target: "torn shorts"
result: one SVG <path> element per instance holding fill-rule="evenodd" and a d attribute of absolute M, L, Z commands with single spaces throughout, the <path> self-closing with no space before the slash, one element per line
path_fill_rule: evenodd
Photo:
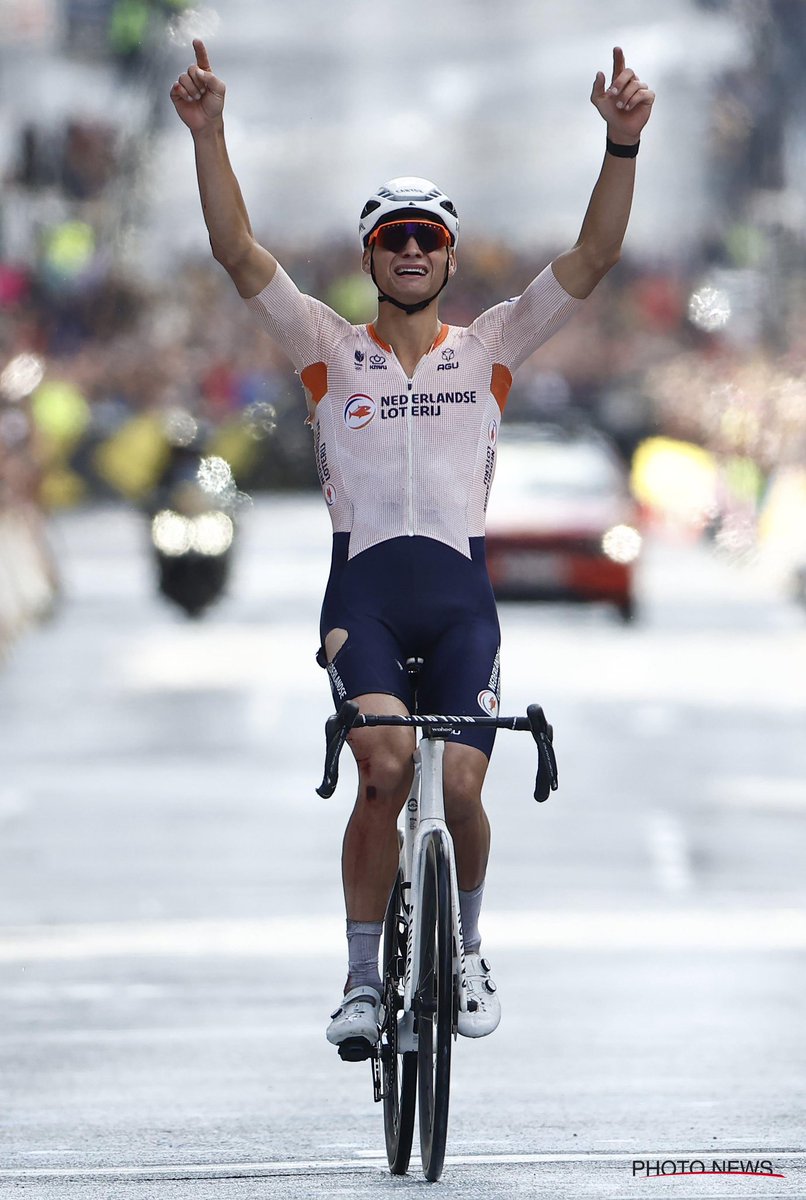
<path fill-rule="evenodd" d="M 393 694 L 413 712 L 415 700 L 406 667 L 408 657 L 423 658 L 417 689 L 417 709 L 421 714 L 498 715 L 500 694 L 500 630 L 494 597 L 487 572 L 483 537 L 469 539 L 470 559 L 437 540 L 419 536 L 394 538 L 378 544 L 348 560 L 349 533 L 334 534 L 331 570 L 321 613 L 319 662 L 327 671 L 336 708 L 345 700 L 369 693 Z M 496 730 L 470 726 L 456 731 L 450 740 L 474 746 L 490 758 Z M 347 630 L 347 640 L 328 664 L 323 649 L 326 636 L 333 629 Z"/>

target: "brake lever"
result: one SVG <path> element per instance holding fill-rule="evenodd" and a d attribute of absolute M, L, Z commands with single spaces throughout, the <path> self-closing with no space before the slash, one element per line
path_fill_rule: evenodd
<path fill-rule="evenodd" d="M 340 754 L 348 735 L 360 712 L 358 704 L 352 701 L 345 701 L 337 713 L 331 715 L 326 722 L 326 750 L 323 782 L 316 790 L 317 794 L 323 798 L 331 798 L 338 784 L 338 764 Z"/>
<path fill-rule="evenodd" d="M 541 706 L 537 704 L 528 705 L 527 713 L 530 729 L 538 750 L 538 766 L 535 785 L 534 798 L 541 803 L 547 799 L 550 793 L 558 789 L 558 773 L 556 757 L 553 746 L 553 727 L 548 723 Z"/>

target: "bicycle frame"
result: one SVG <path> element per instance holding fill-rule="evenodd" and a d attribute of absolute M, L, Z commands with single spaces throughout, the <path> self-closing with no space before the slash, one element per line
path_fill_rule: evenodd
<path fill-rule="evenodd" d="M 419 715 L 384 715 L 362 714 L 354 701 L 347 701 L 326 722 L 326 748 L 324 778 L 316 793 L 325 798 L 332 796 L 338 783 L 338 760 L 349 731 L 353 728 L 377 726 L 407 726 L 421 729 L 423 734 L 414 753 L 414 779 L 407 804 L 400 861 L 408 900 L 404 899 L 408 912 L 407 954 L 404 1001 L 405 1029 L 411 1028 L 413 1041 L 412 1000 L 418 981 L 413 977 L 417 960 L 417 915 L 421 901 L 421 867 L 425 842 L 436 835 L 444 845 L 449 863 L 454 934 L 454 957 L 458 986 L 458 1006 L 460 1011 L 467 1011 L 465 960 L 459 903 L 458 882 L 453 845 L 445 817 L 443 793 L 444 737 L 453 730 L 470 724 L 531 732 L 538 751 L 538 768 L 534 792 L 535 799 L 542 803 L 558 785 L 556 760 L 552 744 L 553 732 L 539 704 L 528 705 L 526 717 Z"/>

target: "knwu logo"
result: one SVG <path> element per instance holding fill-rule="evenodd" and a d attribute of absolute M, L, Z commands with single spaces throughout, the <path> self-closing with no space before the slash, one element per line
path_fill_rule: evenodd
<path fill-rule="evenodd" d="M 387 362 L 385 356 L 378 353 L 376 353 L 370 356 L 370 369 L 383 369 L 383 370 L 387 369 Z"/>
<path fill-rule="evenodd" d="M 455 351 L 451 348 L 447 348 L 442 351 L 442 362 L 437 365 L 437 370 L 443 370 L 458 369 L 459 364 L 455 359 Z"/>

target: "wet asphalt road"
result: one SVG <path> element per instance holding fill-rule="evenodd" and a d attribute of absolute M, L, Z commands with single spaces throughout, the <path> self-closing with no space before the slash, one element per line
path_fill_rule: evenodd
<path fill-rule="evenodd" d="M 317 498 L 264 501 L 247 518 L 232 594 L 202 624 L 189 624 L 153 596 L 140 523 L 126 511 L 96 510 L 61 518 L 54 534 L 65 567 L 66 593 L 60 617 L 22 642 L 0 677 L 0 1194 L 72 1198 L 378 1196 L 424 1188 L 416 1163 L 406 1180 L 390 1180 L 383 1165 L 381 1116 L 372 1103 L 368 1068 L 340 1064 L 322 1033 L 344 976 L 338 850 L 352 788 L 352 768 L 331 802 L 315 797 L 329 697 L 314 657 L 318 603 L 327 565 L 327 519 Z M 557 728 L 562 790 L 541 809 L 530 800 L 532 754 L 526 738 L 500 737 L 487 791 L 495 842 L 482 929 L 502 993 L 505 1019 L 494 1038 L 457 1045 L 448 1160 L 440 1195 L 512 1196 L 805 1196 L 803 991 L 806 983 L 806 738 L 806 625 L 759 570 L 714 560 L 703 548 L 657 541 L 649 547 L 643 575 L 643 620 L 625 629 L 602 610 L 504 606 L 504 709 L 515 712 L 539 698 Z M 746 1175 L 633 1179 L 633 1160 L 768 1161 L 777 1178 Z"/>

